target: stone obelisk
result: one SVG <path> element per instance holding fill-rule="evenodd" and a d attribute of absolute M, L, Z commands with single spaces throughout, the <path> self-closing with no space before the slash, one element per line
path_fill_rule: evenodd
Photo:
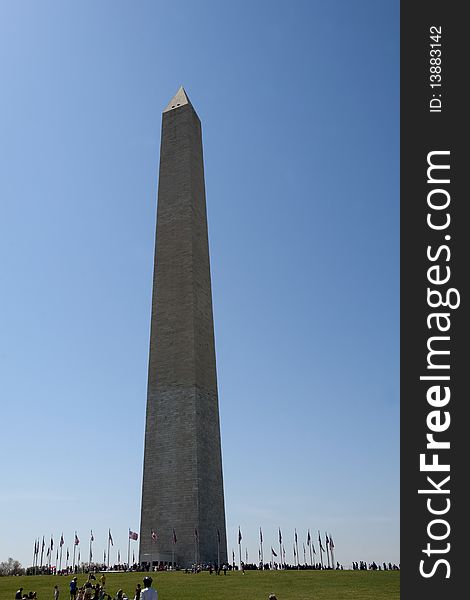
<path fill-rule="evenodd" d="M 147 398 L 140 537 L 140 561 L 154 565 L 174 562 L 184 568 L 196 563 L 227 562 L 225 516 L 210 270 L 201 127 L 200 121 L 182 86 L 163 112 L 158 197 Z"/>

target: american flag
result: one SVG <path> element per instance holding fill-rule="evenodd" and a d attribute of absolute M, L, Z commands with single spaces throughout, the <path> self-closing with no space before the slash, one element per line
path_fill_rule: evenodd
<path fill-rule="evenodd" d="M 112 546 L 113 546 L 113 540 L 110 529 L 109 528 L 109 532 L 108 539 Z"/>
<path fill-rule="evenodd" d="M 238 539 L 238 543 L 239 545 L 242 539 L 242 536 L 241 531 L 239 526 Z"/>
<path fill-rule="evenodd" d="M 138 535 L 137 533 L 132 531 L 129 528 L 129 539 L 136 540 L 138 540 Z"/>
<path fill-rule="evenodd" d="M 79 539 L 76 533 L 75 534 L 75 542 L 74 540 L 75 545 L 78 545 L 79 543 Z"/>
<path fill-rule="evenodd" d="M 60 540 L 60 547 L 62 547 L 64 543 L 63 535 L 62 533 Z"/>
<path fill-rule="evenodd" d="M 152 541 L 156 542 L 157 540 L 157 533 L 156 531 L 152 529 L 151 532 L 151 537 Z"/>

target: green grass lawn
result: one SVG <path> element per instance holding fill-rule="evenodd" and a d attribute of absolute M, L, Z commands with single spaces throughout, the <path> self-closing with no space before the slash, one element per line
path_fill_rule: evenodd
<path fill-rule="evenodd" d="M 204 572 L 197 574 L 185 574 L 180 572 L 151 574 L 154 580 L 154 586 L 158 591 L 160 600 L 267 600 L 270 593 L 276 594 L 278 600 L 399 600 L 400 580 L 398 571 L 328 571 L 248 571 L 244 574 L 237 572 L 217 575 Z M 24 592 L 37 591 L 38 600 L 53 600 L 53 585 L 58 584 L 60 591 L 60 600 L 69 600 L 68 586 L 71 576 L 31 576 L 29 577 L 0 577 L 0 600 L 13 600 L 17 589 L 23 586 Z M 106 581 L 106 590 L 113 597 L 120 587 L 127 595 L 132 600 L 134 596 L 135 584 L 142 583 L 143 573 L 108 573 Z M 78 582 L 81 586 L 86 580 L 86 575 L 78 575 Z"/>

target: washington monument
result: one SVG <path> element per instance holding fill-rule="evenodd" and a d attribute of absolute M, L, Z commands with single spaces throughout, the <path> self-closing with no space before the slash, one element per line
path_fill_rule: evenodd
<path fill-rule="evenodd" d="M 227 563 L 226 533 L 217 384 L 203 159 L 201 123 L 182 86 L 163 112 L 161 142 L 148 378 L 140 538 L 140 562 L 178 564 L 184 568 L 195 563 Z"/>

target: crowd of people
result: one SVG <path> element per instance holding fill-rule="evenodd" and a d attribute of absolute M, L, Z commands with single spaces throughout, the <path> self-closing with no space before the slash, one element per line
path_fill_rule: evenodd
<path fill-rule="evenodd" d="M 143 579 L 143 586 L 138 582 L 131 598 L 120 588 L 115 595 L 111 595 L 106 588 L 106 574 L 102 573 L 98 581 L 93 573 L 90 573 L 86 582 L 80 587 L 77 576 L 73 577 L 69 584 L 69 599 L 59 599 L 60 593 L 58 585 L 54 585 L 53 596 L 53 600 L 158 600 L 158 591 L 152 586 L 153 582 L 152 577 L 146 575 Z M 37 592 L 23 593 L 23 588 L 20 586 L 15 595 L 15 600 L 37 600 Z"/>
<path fill-rule="evenodd" d="M 381 565 L 374 562 L 368 564 L 364 561 L 358 562 L 352 562 L 352 570 L 385 570 L 383 571 L 392 570 L 400 570 L 400 566 L 390 562 L 388 564 L 384 562 Z"/>

